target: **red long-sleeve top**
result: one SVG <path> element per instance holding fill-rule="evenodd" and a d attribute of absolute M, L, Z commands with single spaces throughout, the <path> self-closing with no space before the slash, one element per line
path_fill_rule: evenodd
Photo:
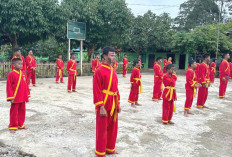
<path fill-rule="evenodd" d="M 230 75 L 230 66 L 228 61 L 224 60 L 223 60 L 220 65 L 219 68 L 219 77 L 222 78 L 228 78 Z"/>
<path fill-rule="evenodd" d="M 155 63 L 153 67 L 154 73 L 154 82 L 162 81 L 163 79 L 163 73 L 162 68 L 159 64 Z"/>
<path fill-rule="evenodd" d="M 135 69 L 133 69 L 131 74 L 130 81 L 133 87 L 134 86 L 140 86 L 140 81 L 135 80 L 137 79 L 141 79 L 140 69 L 135 67 L 133 68 Z"/>
<path fill-rule="evenodd" d="M 59 69 L 63 70 L 64 68 L 64 64 L 63 60 L 59 59 L 58 58 L 56 62 L 57 68 L 58 69 Z"/>
<path fill-rule="evenodd" d="M 100 107 L 103 106 L 104 106 L 107 111 L 111 111 L 113 106 L 113 100 L 115 104 L 115 109 L 120 109 L 120 96 L 118 88 L 118 80 L 116 72 L 113 68 L 113 67 L 110 66 L 102 63 L 100 67 L 96 70 L 93 80 L 93 95 L 96 111 L 99 111 Z M 103 91 L 108 91 L 114 95 L 108 95 Z M 118 100 L 116 103 L 116 99 L 118 98 Z"/>
<path fill-rule="evenodd" d="M 15 70 L 12 71 L 8 74 L 6 90 L 7 94 L 7 101 L 11 101 L 11 100 L 15 101 L 12 103 L 18 103 L 27 102 L 29 101 L 30 93 L 28 85 L 26 81 L 26 77 L 24 72 L 20 70 L 20 71 Z"/>
<path fill-rule="evenodd" d="M 70 59 L 67 64 L 67 70 L 69 74 L 72 74 L 77 75 L 77 70 L 76 69 L 77 65 L 77 61 Z"/>
<path fill-rule="evenodd" d="M 94 59 L 92 62 L 92 72 L 95 72 L 99 66 L 100 65 L 100 61 L 98 59 Z"/>
<path fill-rule="evenodd" d="M 27 72 L 31 72 L 32 70 L 32 68 L 36 68 L 37 66 L 35 57 L 31 56 L 27 56 L 26 58 L 26 62 Z"/>
<path fill-rule="evenodd" d="M 194 88 L 194 87 L 197 82 L 197 80 L 196 76 L 195 71 L 194 71 L 190 68 L 191 69 L 187 70 L 186 75 L 186 82 L 185 86 L 186 90 L 190 90 Z"/>
<path fill-rule="evenodd" d="M 209 66 L 203 62 L 203 63 L 200 64 L 199 69 L 199 77 L 198 82 L 201 84 L 208 84 L 210 82 L 209 77 L 210 71 L 209 70 Z"/>
<path fill-rule="evenodd" d="M 174 73 L 170 76 L 168 73 L 164 75 L 163 79 L 163 83 L 165 87 L 164 91 L 163 92 L 162 98 L 167 100 L 169 101 L 173 100 L 177 100 L 177 97 L 175 88 L 177 77 L 178 76 Z"/>

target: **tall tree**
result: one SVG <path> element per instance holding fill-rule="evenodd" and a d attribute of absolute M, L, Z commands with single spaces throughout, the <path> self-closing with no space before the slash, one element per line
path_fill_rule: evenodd
<path fill-rule="evenodd" d="M 129 28 L 131 21 L 133 17 L 131 12 L 126 5 L 125 0 L 85 0 L 64 0 L 62 3 L 65 9 L 65 12 L 69 15 L 69 19 L 73 21 L 83 22 L 86 23 L 86 39 L 83 44 L 88 48 L 89 61 L 93 59 L 94 50 L 96 50 L 107 45 L 112 45 L 116 47 L 121 47 L 126 42 L 122 42 L 128 38 Z"/>
<path fill-rule="evenodd" d="M 50 35 L 54 33 L 61 28 L 61 25 L 65 24 L 65 18 L 62 13 L 62 11 L 59 5 L 58 0 L 41 0 L 37 1 L 33 0 L 2 0 L 0 4 L 0 41 L 2 44 L 7 43 L 11 43 L 13 49 L 19 46 L 21 46 L 30 42 L 38 41 L 38 40 L 46 38 Z"/>
<path fill-rule="evenodd" d="M 129 44 L 131 49 L 137 53 L 138 54 L 142 53 L 143 52 L 152 51 L 154 52 L 158 50 L 163 50 L 165 51 L 170 50 L 171 46 L 171 39 L 173 32 L 171 29 L 171 25 L 172 21 L 170 17 L 167 13 L 162 14 L 159 16 L 154 13 L 150 11 L 149 11 L 142 16 L 139 16 L 135 18 L 131 29 L 130 42 Z"/>
<path fill-rule="evenodd" d="M 215 1 L 216 0 L 189 0 L 180 5 L 180 11 L 178 17 L 176 17 L 175 22 L 179 27 L 180 30 L 187 30 L 187 31 L 194 28 L 198 26 L 201 26 L 218 22 L 219 14 L 219 10 L 218 6 Z"/>

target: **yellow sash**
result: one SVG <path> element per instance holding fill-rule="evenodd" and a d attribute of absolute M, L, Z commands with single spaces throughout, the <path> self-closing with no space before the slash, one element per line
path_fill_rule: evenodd
<path fill-rule="evenodd" d="M 142 82 L 141 78 L 134 78 L 135 81 L 136 79 L 136 84 L 139 80 L 140 82 L 140 94 L 143 90 Z"/>
<path fill-rule="evenodd" d="M 112 108 L 110 112 L 110 114 L 112 117 L 115 110 L 115 112 L 114 117 L 114 121 L 116 121 L 117 115 L 117 109 L 116 111 L 115 108 L 118 103 L 118 97 L 117 92 L 114 92 L 110 91 L 110 90 L 112 83 L 113 72 L 113 68 L 111 67 L 110 69 L 111 71 L 109 83 L 107 90 L 103 89 L 105 90 L 102 91 L 105 95 L 106 93 L 104 101 L 104 106 L 108 98 L 108 94 L 109 95 L 113 96 L 113 103 Z M 116 100 L 115 98 L 116 96 Z"/>
<path fill-rule="evenodd" d="M 169 89 L 165 97 L 167 98 L 169 93 L 170 93 L 170 96 L 169 101 L 171 101 L 174 93 L 176 93 L 176 91 L 175 87 L 168 86 L 164 88 L 166 88 Z M 173 112 L 176 112 L 176 101 L 175 99 Z"/>
<path fill-rule="evenodd" d="M 59 77 L 62 78 L 62 71 L 63 70 L 59 69 Z"/>

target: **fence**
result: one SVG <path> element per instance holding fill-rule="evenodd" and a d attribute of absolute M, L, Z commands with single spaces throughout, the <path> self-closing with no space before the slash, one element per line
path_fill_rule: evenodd
<path fill-rule="evenodd" d="M 44 77 L 42 78 L 51 77 L 55 77 L 56 73 L 56 63 L 39 63 L 37 64 L 36 75 L 38 77 Z M 1 62 L 0 65 L 0 79 L 4 79 L 7 78 L 8 73 L 11 71 L 11 66 L 10 62 Z M 85 76 L 90 75 L 92 74 L 91 63 L 83 63 L 83 75 Z M 118 66 L 118 70 L 116 71 L 121 72 L 122 70 L 122 63 L 119 63 Z M 78 76 L 80 73 L 80 65 L 78 62 L 77 66 Z M 65 63 L 64 76 L 67 76 L 66 64 Z M 132 66 L 130 65 L 128 70 L 129 72 L 132 68 Z"/>

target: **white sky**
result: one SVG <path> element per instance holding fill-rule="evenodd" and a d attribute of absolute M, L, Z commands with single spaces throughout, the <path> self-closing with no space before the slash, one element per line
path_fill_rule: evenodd
<path fill-rule="evenodd" d="M 178 15 L 179 9 L 180 4 L 188 0 L 126 0 L 127 5 L 128 4 L 128 8 L 130 8 L 136 17 L 138 15 L 143 15 L 145 13 L 149 10 L 150 10 L 158 15 L 163 13 L 164 12 L 169 13 L 172 18 L 174 18 Z M 173 5 L 178 7 L 161 6 L 150 6 L 152 5 Z M 129 5 L 130 4 L 138 4 L 147 5 L 149 6 L 133 5 Z"/>

